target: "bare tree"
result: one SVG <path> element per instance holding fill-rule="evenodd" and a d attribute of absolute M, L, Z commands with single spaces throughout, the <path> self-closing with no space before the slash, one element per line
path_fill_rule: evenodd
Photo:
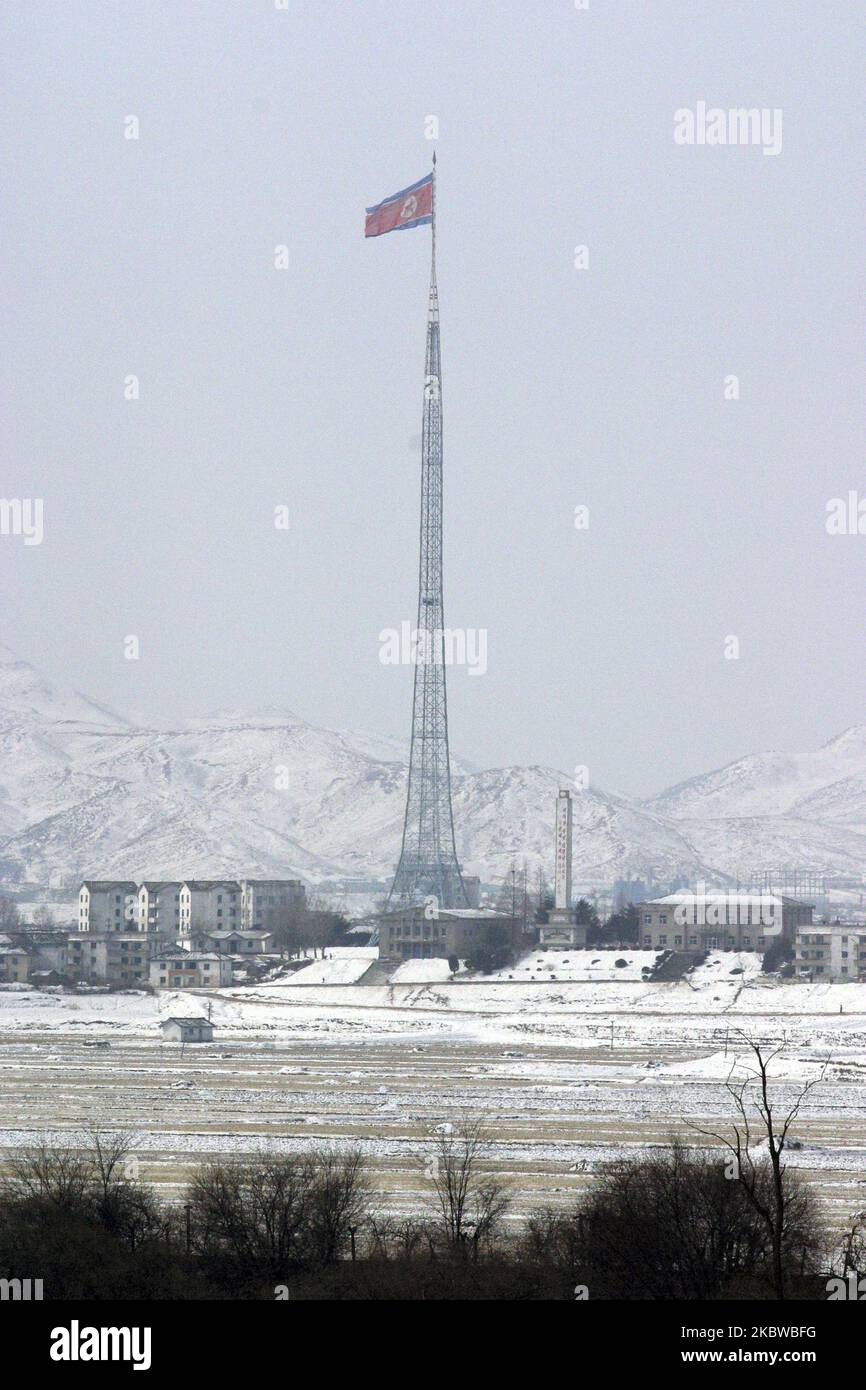
<path fill-rule="evenodd" d="M 189 1190 L 190 1224 L 195 1247 L 209 1272 L 226 1286 L 241 1287 L 263 1281 L 278 1281 L 306 1262 L 309 1256 L 308 1228 L 310 1195 L 315 1179 L 314 1167 L 306 1156 L 275 1156 L 247 1162 L 212 1162 L 198 1171 Z"/>
<path fill-rule="evenodd" d="M 493 1236 L 510 1203 L 504 1184 L 492 1175 L 483 1172 L 481 1165 L 490 1143 L 483 1121 L 476 1118 L 465 1118 L 459 1126 L 443 1125 L 437 1137 L 437 1162 L 433 1178 L 441 1225 L 448 1246 L 464 1254 L 471 1239 L 473 1257 L 477 1259 L 480 1246 Z"/>
<path fill-rule="evenodd" d="M 128 1133 L 100 1131 L 95 1125 L 89 1129 L 91 1167 L 94 1177 L 95 1205 L 98 1218 L 105 1227 L 121 1238 L 133 1249 L 146 1237 L 155 1235 L 162 1225 L 162 1217 L 152 1190 L 138 1180 L 137 1164 L 133 1155 L 134 1137 Z"/>
<path fill-rule="evenodd" d="M 786 1295 L 786 1250 L 794 1233 L 790 1217 L 791 1197 L 783 1156 L 792 1127 L 807 1096 L 823 1079 L 826 1063 L 819 1075 L 803 1085 L 787 1112 L 778 1113 L 774 1107 L 769 1072 L 772 1061 L 784 1051 L 784 1042 L 766 1055 L 760 1044 L 740 1031 L 739 1035 L 752 1054 L 754 1065 L 742 1083 L 731 1080 L 736 1062 L 725 1087 L 733 1102 L 736 1114 L 729 1133 L 698 1129 L 700 1133 L 717 1141 L 728 1151 L 734 1162 L 734 1174 L 747 1199 L 765 1226 L 771 1244 L 773 1285 L 776 1298 L 783 1301 Z M 765 1157 L 763 1146 L 756 1161 L 754 1150 L 758 1141 L 756 1130 L 766 1142 L 766 1163 L 770 1165 L 771 1179 L 768 1192 L 762 1178 Z"/>
<path fill-rule="evenodd" d="M 854 1273 L 858 1279 L 866 1275 L 866 1212 L 860 1212 L 854 1218 L 840 1241 L 834 1267 L 840 1269 L 842 1277 L 846 1278 L 849 1274 Z"/>
<path fill-rule="evenodd" d="M 354 1248 L 355 1233 L 366 1217 L 369 1195 L 364 1160 L 360 1149 L 356 1147 L 342 1153 L 332 1149 L 319 1149 L 312 1155 L 316 1176 L 311 1195 L 311 1234 L 314 1256 L 323 1265 L 339 1259 L 349 1244 Z"/>
<path fill-rule="evenodd" d="M 15 1153 L 9 1162 L 7 1183 L 9 1195 L 16 1199 L 37 1199 L 68 1211 L 79 1209 L 91 1201 L 94 1193 L 94 1176 L 92 1164 L 86 1152 L 73 1147 L 50 1147 L 43 1142 Z"/>

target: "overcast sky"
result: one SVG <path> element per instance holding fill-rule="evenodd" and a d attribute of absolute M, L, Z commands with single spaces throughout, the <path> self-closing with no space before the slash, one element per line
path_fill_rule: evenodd
<path fill-rule="evenodd" d="M 270 0 L 67 0 L 63 5 L 4 5 L 3 168 L 7 321 L 2 496 L 44 498 L 44 543 L 0 535 L 1 639 L 29 661 L 109 705 L 163 722 L 225 708 L 283 707 L 315 722 L 409 738 L 412 668 L 381 664 L 379 632 L 415 618 L 421 413 L 429 227 L 365 242 L 363 209 L 423 176 L 431 164 L 427 117 L 439 118 L 439 259 L 445 418 L 445 608 L 447 625 L 488 631 L 488 672 L 449 671 L 451 745 L 477 764 L 587 765 L 593 784 L 639 795 L 762 747 L 802 750 L 863 719 L 866 536 L 826 534 L 827 501 L 865 487 L 862 443 L 862 14 L 851 1 L 592 0 L 586 13 L 567 0 L 291 0 L 283 11 Z M 675 144 L 673 112 L 698 105 L 782 109 L 782 151 Z M 128 375 L 140 378 L 140 400 L 123 398 Z M 575 269 L 575 246 L 589 246 L 589 269 Z M 126 636 L 139 637 L 140 660 L 125 659 Z M 740 399 L 724 399 L 728 375 L 739 376 Z M 576 506 L 589 506 L 589 529 L 575 530 Z M 290 530 L 273 525 L 279 504 L 289 507 Z M 139 119 L 139 140 L 123 138 L 128 115 Z M 739 638 L 740 659 L 725 659 L 727 637 Z M 288 270 L 273 265 L 279 244 L 288 245 Z"/>

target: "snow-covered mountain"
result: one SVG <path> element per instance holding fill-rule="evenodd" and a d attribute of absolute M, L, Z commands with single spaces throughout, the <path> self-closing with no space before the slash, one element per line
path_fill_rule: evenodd
<path fill-rule="evenodd" d="M 405 750 L 392 740 L 319 728 L 286 711 L 220 713 L 172 728 L 143 728 L 81 696 L 49 684 L 28 664 L 0 646 L 0 887 L 71 888 L 81 877 L 300 876 L 312 883 L 339 876 L 388 878 L 399 850 L 406 781 Z M 754 757 L 679 785 L 643 804 L 593 788 L 574 793 L 574 855 L 576 881 L 606 883 L 623 872 L 709 878 L 765 863 L 798 863 L 860 873 L 866 861 L 866 728 L 859 728 L 802 758 Z M 535 766 L 480 770 L 454 760 L 454 810 L 459 854 L 466 870 L 494 882 L 515 862 L 551 870 L 553 799 L 568 779 L 555 769 Z"/>
<path fill-rule="evenodd" d="M 643 804 L 664 817 L 679 821 L 688 818 L 763 816 L 788 816 L 819 819 L 866 831 L 866 724 L 849 728 L 814 752 L 795 756 L 770 753 L 751 756 L 677 784 Z"/>

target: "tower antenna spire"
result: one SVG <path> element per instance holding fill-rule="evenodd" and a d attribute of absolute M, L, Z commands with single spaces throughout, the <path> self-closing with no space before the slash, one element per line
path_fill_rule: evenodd
<path fill-rule="evenodd" d="M 440 331 L 436 267 L 436 155 L 433 151 L 431 222 L 431 273 L 428 308 L 422 436 L 421 498 L 418 609 L 409 775 L 401 852 L 388 902 L 411 903 L 432 896 L 441 908 L 467 907 L 468 901 L 456 854 L 451 794 L 446 685 L 443 586 L 443 446 Z"/>

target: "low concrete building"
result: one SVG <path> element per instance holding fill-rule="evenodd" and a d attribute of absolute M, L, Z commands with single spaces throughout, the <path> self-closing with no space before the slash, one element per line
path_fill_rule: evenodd
<path fill-rule="evenodd" d="M 697 891 L 673 893 L 660 898 L 637 903 L 641 947 L 657 950 L 727 950 L 763 952 L 780 936 L 793 944 L 798 928 L 811 925 L 814 906 L 779 895 Z"/>
<path fill-rule="evenodd" d="M 437 957 L 464 959 L 475 951 L 493 943 L 511 948 L 516 944 L 515 936 L 521 930 L 511 917 L 491 909 L 476 908 L 454 909 L 439 909 L 436 917 L 428 917 L 424 905 L 418 905 L 386 912 L 379 917 L 380 958 L 392 960 Z"/>
<path fill-rule="evenodd" d="M 26 983 L 30 972 L 30 957 L 28 951 L 22 947 L 11 945 L 1 945 L 0 950 L 0 982 L 7 983 Z"/>
<path fill-rule="evenodd" d="M 61 977 L 65 976 L 68 932 L 51 928 L 29 926 L 20 930 L 14 943 L 28 952 L 30 956 L 30 971 L 53 972 Z"/>
<path fill-rule="evenodd" d="M 801 978 L 843 981 L 866 981 L 866 926 L 860 925 L 834 924 L 825 926 L 819 925 L 798 930 L 795 947 L 795 966 L 797 975 Z"/>
<path fill-rule="evenodd" d="M 131 881 L 85 880 L 79 889 L 78 932 L 127 932 L 136 928 L 138 915 L 138 885 Z"/>
<path fill-rule="evenodd" d="M 185 1043 L 193 1043 L 212 1042 L 214 1030 L 212 1024 L 207 1018 L 171 1017 L 161 1021 L 160 1027 L 164 1037 L 169 1040 Z"/>
<path fill-rule="evenodd" d="M 232 980 L 232 966 L 230 958 L 213 952 L 188 951 L 179 948 L 166 950 L 154 955 L 149 965 L 149 979 L 152 986 L 159 988 L 187 988 L 218 987 L 230 984 Z"/>

